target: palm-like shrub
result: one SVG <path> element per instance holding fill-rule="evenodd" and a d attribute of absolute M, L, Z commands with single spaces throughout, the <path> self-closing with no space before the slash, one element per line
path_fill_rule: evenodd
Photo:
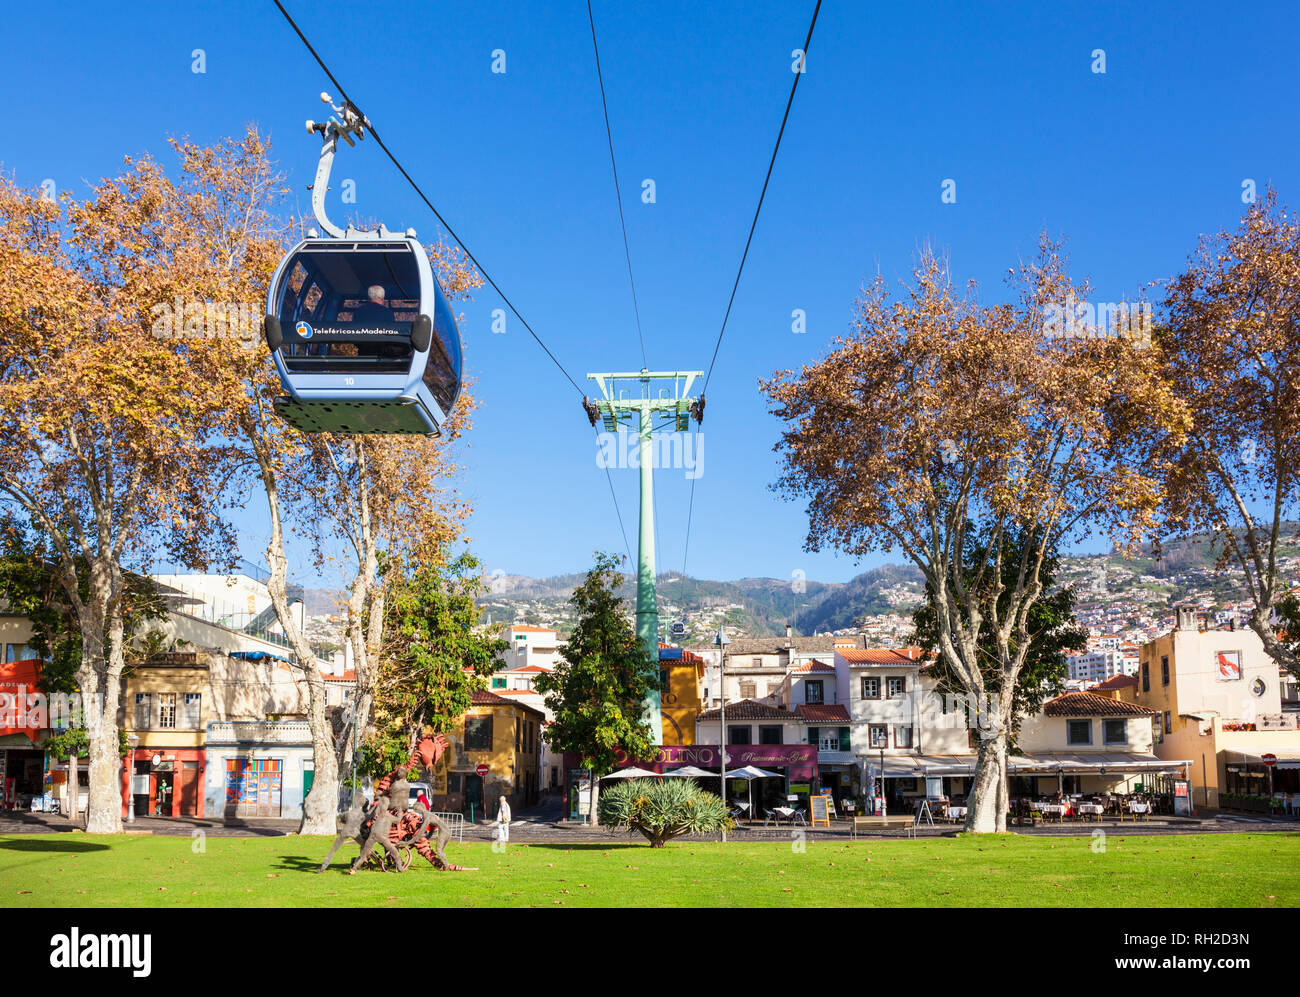
<path fill-rule="evenodd" d="M 643 834 L 655 848 L 662 847 L 667 840 L 680 835 L 692 833 L 712 833 L 731 828 L 733 824 L 720 797 L 702 789 L 692 779 L 652 779 L 644 778 L 621 782 L 611 789 L 602 792 L 599 801 L 599 822 L 602 826 L 625 829 Z"/>

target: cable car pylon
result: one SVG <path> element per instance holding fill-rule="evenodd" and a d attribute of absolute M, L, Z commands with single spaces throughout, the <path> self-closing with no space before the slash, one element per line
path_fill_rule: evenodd
<path fill-rule="evenodd" d="M 689 432 L 691 417 L 699 424 L 702 420 L 705 401 L 703 396 L 693 397 L 689 393 L 696 379 L 704 376 L 702 371 L 649 371 L 644 368 L 638 372 L 588 373 L 588 379 L 594 381 L 600 393 L 600 398 L 584 398 L 584 409 L 593 428 L 599 421 L 607 433 L 618 433 L 620 425 L 634 426 L 639 442 L 637 464 L 640 470 L 640 515 L 637 578 L 637 633 L 644 647 L 651 674 L 657 678 L 659 671 L 653 480 L 654 453 L 653 438 L 654 431 Z M 662 744 L 661 696 L 658 690 L 652 690 L 645 699 L 643 719 L 650 725 L 653 744 Z"/>

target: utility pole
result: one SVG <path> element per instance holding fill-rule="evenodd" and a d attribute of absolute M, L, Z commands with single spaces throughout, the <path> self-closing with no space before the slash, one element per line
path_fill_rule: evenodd
<path fill-rule="evenodd" d="M 653 483 L 654 452 L 653 435 L 656 429 L 677 433 L 689 432 L 690 417 L 701 423 L 705 397 L 693 398 L 688 395 L 695 379 L 703 376 L 703 371 L 651 372 L 643 368 L 640 372 L 588 373 L 588 379 L 595 382 L 602 396 L 595 399 L 584 398 L 584 409 L 593 427 L 600 421 L 606 434 L 618 434 L 613 466 L 622 466 L 624 426 L 635 423 L 638 441 L 637 458 L 629 456 L 628 463 L 640 468 L 640 520 L 637 577 L 637 631 L 646 651 L 648 665 L 657 681 L 659 671 Z M 662 744 L 662 722 L 660 693 L 656 690 L 647 695 L 643 717 L 650 726 L 654 744 Z M 612 465 L 604 441 L 597 457 L 606 468 Z"/>

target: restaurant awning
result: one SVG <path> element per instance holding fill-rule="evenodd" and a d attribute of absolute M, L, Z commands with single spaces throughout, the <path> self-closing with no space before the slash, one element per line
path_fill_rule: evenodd
<path fill-rule="evenodd" d="M 830 751 L 824 750 L 818 752 L 818 763 L 820 767 L 856 766 L 857 759 L 851 751 Z"/>
<path fill-rule="evenodd" d="M 1279 769 L 1295 769 L 1300 768 L 1300 748 L 1282 748 L 1271 752 L 1277 759 L 1275 767 Z M 1263 766 L 1262 754 L 1269 752 L 1254 753 L 1236 750 L 1225 749 L 1224 754 L 1226 764 L 1246 764 Z"/>
<path fill-rule="evenodd" d="M 1105 770 L 1107 774 L 1143 773 L 1174 774 L 1183 772 L 1191 761 L 1161 759 L 1149 753 L 1116 752 L 1112 753 L 1035 753 L 1009 757 L 1008 768 L 1011 773 L 1018 775 L 1067 773 L 1076 774 Z"/>
<path fill-rule="evenodd" d="M 889 778 L 924 776 L 968 776 L 973 775 L 976 755 L 892 755 L 884 755 L 884 777 Z M 860 757 L 865 765 L 873 766 L 877 771 L 880 767 L 881 760 L 879 755 L 865 752 Z"/>
<path fill-rule="evenodd" d="M 1008 771 L 1015 775 L 1055 775 L 1058 771 L 1071 774 L 1098 772 L 1104 768 L 1107 774 L 1142 773 L 1182 773 L 1190 761 L 1160 759 L 1150 753 L 1042 753 L 1012 756 L 1008 760 Z M 976 755 L 939 756 L 884 756 L 884 774 L 886 778 L 925 776 L 970 776 L 974 774 Z M 860 756 L 865 764 L 879 768 L 880 758 L 869 753 Z"/>

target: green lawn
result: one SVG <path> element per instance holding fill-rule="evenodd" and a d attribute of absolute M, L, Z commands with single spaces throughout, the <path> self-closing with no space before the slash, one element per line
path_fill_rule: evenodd
<path fill-rule="evenodd" d="M 155 836 L 27 835 L 0 837 L 0 906 L 87 906 L 591 906 L 1147 906 L 1288 907 L 1300 904 L 1300 833 L 1125 837 L 1111 832 L 1099 852 L 1093 839 L 1018 836 L 858 842 L 811 841 L 801 854 L 787 842 L 677 843 L 656 851 L 639 842 L 604 845 L 513 844 L 502 854 L 483 843 L 451 844 L 449 858 L 478 872 L 437 873 L 419 858 L 407 874 L 344 873 L 357 849 L 348 845 L 325 876 L 313 872 L 330 846 L 327 839 L 307 837 L 207 838 L 205 851 L 196 853 L 190 838 Z"/>

